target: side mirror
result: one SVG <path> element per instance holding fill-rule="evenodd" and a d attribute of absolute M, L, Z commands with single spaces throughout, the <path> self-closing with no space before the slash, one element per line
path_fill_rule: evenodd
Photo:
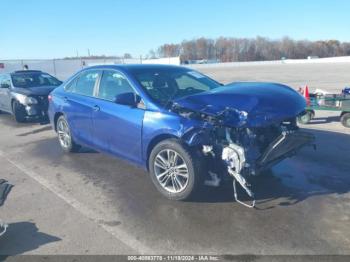
<path fill-rule="evenodd" d="M 117 95 L 115 99 L 115 103 L 123 105 L 127 105 L 132 107 L 136 107 L 137 105 L 141 100 L 141 98 L 137 95 L 131 92 L 127 92 L 129 93 L 124 93 Z"/>
<path fill-rule="evenodd" d="M 0 88 L 8 88 L 6 89 L 10 88 L 10 85 L 6 83 L 4 83 L 0 85 Z"/>

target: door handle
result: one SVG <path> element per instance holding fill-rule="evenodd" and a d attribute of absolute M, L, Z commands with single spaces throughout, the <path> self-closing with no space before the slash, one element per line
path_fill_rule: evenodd
<path fill-rule="evenodd" d="M 93 110 L 96 112 L 100 111 L 100 107 L 98 105 L 94 105 L 96 106 L 93 106 Z"/>

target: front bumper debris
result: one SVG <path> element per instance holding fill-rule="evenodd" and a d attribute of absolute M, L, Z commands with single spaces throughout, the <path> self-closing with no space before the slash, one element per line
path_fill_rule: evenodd
<path fill-rule="evenodd" d="M 0 220 L 0 236 L 4 235 L 6 233 L 8 226 L 7 224 Z"/>
<path fill-rule="evenodd" d="M 270 167 L 275 164 L 283 160 L 284 159 L 294 155 L 298 150 L 307 145 L 312 145 L 315 140 L 315 136 L 310 133 L 302 131 L 295 131 L 293 132 L 285 132 L 283 133 L 269 145 L 257 162 L 257 166 L 261 169 L 265 169 L 266 167 Z"/>
<path fill-rule="evenodd" d="M 271 143 L 255 163 L 256 169 L 253 173 L 257 173 L 262 170 L 270 167 L 276 164 L 286 158 L 293 156 L 298 150 L 307 145 L 313 145 L 315 138 L 313 134 L 302 131 L 290 131 L 288 132 L 284 132 L 276 139 Z M 231 143 L 227 146 L 223 148 L 222 155 L 222 159 L 226 163 L 228 174 L 233 177 L 233 187 L 235 200 L 239 203 L 250 208 L 254 208 L 256 202 L 254 194 L 244 175 L 245 174 L 244 170 L 252 165 L 246 162 L 245 152 L 244 148 L 236 144 L 232 143 L 231 139 Z M 247 204 L 239 200 L 237 193 L 236 183 L 238 182 L 252 200 L 252 204 Z"/>
<path fill-rule="evenodd" d="M 251 208 L 255 208 L 255 202 L 254 194 L 250 188 L 250 186 L 247 182 L 245 178 L 241 175 L 241 171 L 242 171 L 246 164 L 245 153 L 243 148 L 235 144 L 231 143 L 226 147 L 224 148 L 222 154 L 222 158 L 225 162 L 227 164 L 228 172 L 233 178 L 233 182 L 234 196 L 236 201 L 241 204 L 247 207 Z M 236 186 L 236 181 L 239 183 L 248 195 L 248 196 L 252 198 L 252 204 L 247 204 L 239 200 L 238 198 Z"/>

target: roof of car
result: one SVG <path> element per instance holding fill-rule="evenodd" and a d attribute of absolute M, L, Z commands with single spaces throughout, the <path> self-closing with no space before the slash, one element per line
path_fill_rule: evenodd
<path fill-rule="evenodd" d="M 99 69 L 106 68 L 124 70 L 130 70 L 149 69 L 159 69 L 184 68 L 184 67 L 173 65 L 152 64 L 151 64 L 122 64 L 118 65 L 100 65 L 88 67 L 85 69 L 92 69 L 94 68 Z"/>
<path fill-rule="evenodd" d="M 38 70 L 17 70 L 19 71 L 15 71 L 11 74 L 27 73 L 42 73 L 42 71 Z"/>

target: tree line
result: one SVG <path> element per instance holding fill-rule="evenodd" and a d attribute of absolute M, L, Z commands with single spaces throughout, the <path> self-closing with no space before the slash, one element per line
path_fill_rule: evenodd
<path fill-rule="evenodd" d="M 190 40 L 186 40 L 178 44 L 163 44 L 156 50 L 151 50 L 147 56 L 147 58 L 169 57 L 180 56 L 182 62 L 193 60 L 209 60 L 220 62 L 249 61 L 259 61 L 287 59 L 304 59 L 308 57 L 321 57 L 350 56 L 350 42 L 341 42 L 337 40 L 316 41 L 302 40 L 294 40 L 288 37 L 277 40 L 273 40 L 264 37 L 248 38 L 242 38 L 222 37 L 215 39 L 201 37 L 201 38 Z"/>

